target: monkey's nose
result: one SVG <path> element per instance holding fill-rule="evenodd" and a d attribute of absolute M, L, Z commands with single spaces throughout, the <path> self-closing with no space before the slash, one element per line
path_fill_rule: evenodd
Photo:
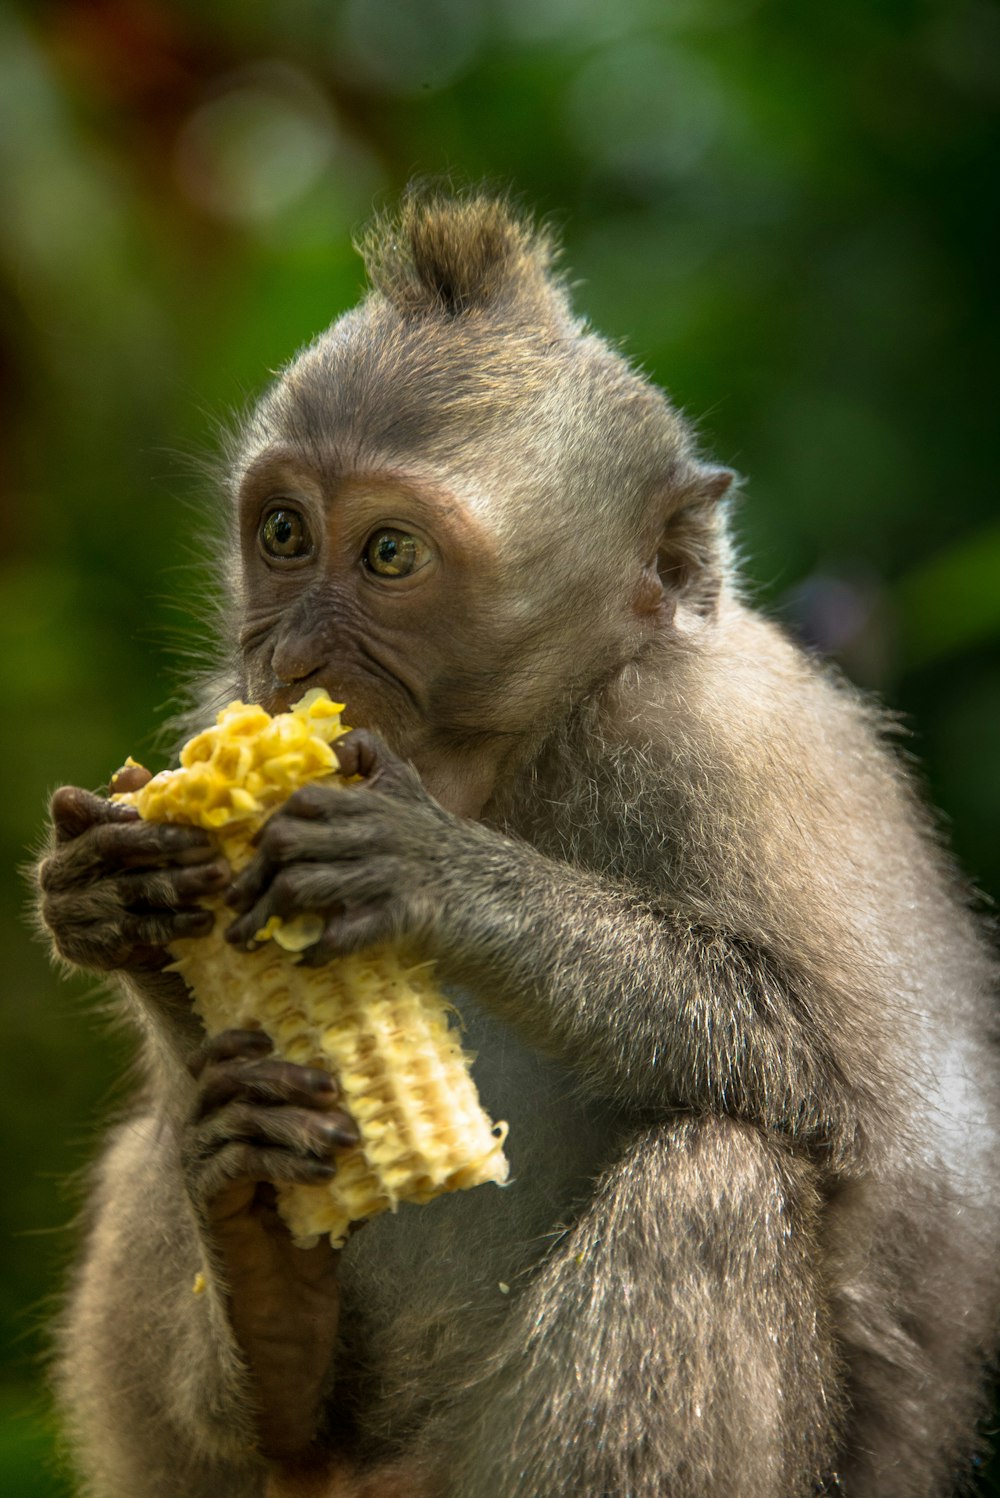
<path fill-rule="evenodd" d="M 326 663 L 327 653 L 323 642 L 317 639 L 299 639 L 279 642 L 272 655 L 271 667 L 278 684 L 284 686 L 297 685 L 303 683 L 322 669 Z"/>

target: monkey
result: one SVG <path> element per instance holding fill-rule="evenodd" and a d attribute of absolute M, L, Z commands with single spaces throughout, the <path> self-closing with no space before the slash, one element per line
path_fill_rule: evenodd
<path fill-rule="evenodd" d="M 97 1498 L 757 1498 L 944 1498 L 970 1471 L 1000 1307 L 996 963 L 986 926 L 922 801 L 886 714 L 748 601 L 732 543 L 733 472 L 709 461 L 671 399 L 574 311 L 550 233 L 501 197 L 413 191 L 362 235 L 368 292 L 289 363 L 244 420 L 230 450 L 220 557 L 225 601 L 217 651 L 196 688 L 191 725 L 234 696 L 284 711 L 314 685 L 347 702 L 351 731 L 336 746 L 350 788 L 303 787 L 269 818 L 250 864 L 235 877 L 201 830 L 144 824 L 122 803 L 67 785 L 51 798 L 51 841 L 37 871 L 40 917 L 60 961 L 107 975 L 140 1037 L 143 1082 L 96 1166 L 86 1238 L 59 1330 L 57 1384 L 85 1494 Z M 264 1036 L 236 1030 L 206 1041 L 169 957 L 171 941 L 205 931 L 208 894 L 228 902 L 228 939 L 251 955 L 267 918 L 314 912 L 324 928 L 302 960 L 319 968 L 345 953 L 401 942 L 432 962 L 461 1014 L 485 1108 L 508 1121 L 512 1181 L 385 1214 L 355 1228 L 344 1247 L 296 1248 L 274 1212 L 278 1184 L 328 1180 L 357 1132 L 329 1075 L 276 1058 Z M 129 767 L 111 788 L 134 788 L 149 773 Z"/>

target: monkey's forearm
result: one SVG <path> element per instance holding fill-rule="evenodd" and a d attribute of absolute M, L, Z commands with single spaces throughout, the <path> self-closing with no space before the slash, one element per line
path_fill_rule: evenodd
<path fill-rule="evenodd" d="M 657 911 L 637 895 L 619 891 L 513 843 L 477 860 L 478 874 L 461 867 L 449 901 L 441 963 L 450 981 L 475 985 L 535 1042 L 570 1060 L 595 1092 L 610 1092 L 629 1107 L 705 1107 L 760 1123 L 843 1161 L 858 1149 L 859 1079 L 847 1079 L 836 1062 L 834 1038 L 822 1026 L 823 998 L 797 987 L 766 954 L 734 934 L 705 927 L 675 912 Z"/>
<path fill-rule="evenodd" d="M 869 1046 L 848 1077 L 836 1058 L 846 1052 L 839 1029 L 850 1025 L 850 998 L 786 970 L 749 932 L 726 930 L 633 886 L 615 885 L 489 826 L 454 816 L 431 798 L 413 771 L 376 742 L 353 740 L 376 765 L 368 787 L 353 789 L 303 788 L 267 823 L 253 861 L 233 882 L 228 901 L 242 912 L 227 931 L 230 942 L 251 947 L 270 918 L 323 910 L 323 934 L 305 958 L 316 966 L 343 952 L 411 935 L 450 982 L 477 988 L 535 1044 L 571 1064 L 593 1091 L 634 1110 L 711 1109 L 781 1132 L 835 1161 L 854 1157 L 862 1143 L 863 1110 L 881 1096 L 876 1045 Z"/>
<path fill-rule="evenodd" d="M 176 1494 L 252 1497 L 263 1489 L 263 1465 L 253 1453 L 254 1431 L 246 1391 L 246 1376 L 216 1288 L 207 1276 L 204 1293 L 194 1294 L 204 1256 L 163 1127 L 152 1117 L 137 1117 L 124 1126 L 103 1161 L 96 1214 L 62 1333 L 62 1394 L 71 1425 L 79 1431 L 84 1468 L 92 1477 L 95 1493 L 134 1498 Z"/>
<path fill-rule="evenodd" d="M 118 987 L 136 1011 L 144 1028 L 151 1026 L 156 1033 L 166 1039 L 182 1063 L 204 1037 L 203 1025 L 193 1013 L 191 993 L 183 978 L 174 970 L 154 970 L 116 974 Z"/>

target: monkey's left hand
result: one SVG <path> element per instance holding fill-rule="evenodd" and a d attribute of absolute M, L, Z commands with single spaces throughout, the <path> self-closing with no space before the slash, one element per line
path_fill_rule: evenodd
<path fill-rule="evenodd" d="M 326 925 L 318 941 L 303 954 L 302 962 L 317 967 L 335 956 L 430 930 L 438 918 L 442 878 L 456 839 L 468 826 L 443 808 L 426 792 L 417 773 L 366 730 L 355 730 L 336 742 L 336 754 L 344 776 L 363 775 L 365 783 L 350 787 L 310 784 L 295 792 L 258 834 L 256 857 L 233 882 L 225 899 L 240 915 L 229 928 L 226 939 L 236 945 L 253 947 L 255 935 L 273 915 L 286 919 L 309 912 L 323 916 Z"/>

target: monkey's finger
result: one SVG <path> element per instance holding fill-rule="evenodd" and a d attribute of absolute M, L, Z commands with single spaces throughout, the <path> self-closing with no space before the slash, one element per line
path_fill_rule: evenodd
<path fill-rule="evenodd" d="M 208 835 L 202 829 L 183 826 L 167 826 L 133 820 L 126 823 L 106 822 L 92 825 L 43 862 L 39 870 L 39 881 L 43 890 L 54 892 L 70 889 L 88 881 L 101 880 L 128 868 L 151 868 L 209 862 L 218 859 L 217 851 Z"/>
<path fill-rule="evenodd" d="M 363 864 L 294 864 L 278 870 L 270 883 L 253 905 L 233 922 L 226 931 L 226 940 L 236 946 L 252 945 L 258 931 L 274 916 L 284 919 L 300 914 L 329 911 L 344 904 L 359 905 L 385 899 L 398 884 L 398 870 L 389 860 L 372 860 Z"/>
<path fill-rule="evenodd" d="M 73 840 L 92 827 L 103 822 L 134 822 L 139 820 L 139 815 L 135 808 L 111 801 L 78 787 L 62 786 L 55 791 L 50 800 L 50 815 L 59 841 Z"/>
<path fill-rule="evenodd" d="M 269 827 L 257 854 L 232 882 L 225 902 L 236 909 L 248 909 L 279 876 L 282 870 L 293 864 L 313 864 L 327 867 L 338 862 L 370 859 L 375 852 L 391 850 L 391 835 L 379 836 L 379 828 L 369 825 L 367 818 L 365 823 L 334 824 L 296 820 L 282 821 Z"/>
<path fill-rule="evenodd" d="M 132 946 L 168 947 L 174 940 L 206 935 L 212 930 L 215 918 L 212 912 L 198 908 L 144 914 L 125 914 L 122 923 L 123 932 Z"/>
<path fill-rule="evenodd" d="M 81 968 L 97 972 L 123 971 L 132 969 L 147 970 L 162 968 L 171 960 L 163 946 L 133 942 L 118 926 L 107 930 L 91 930 L 76 928 L 62 928 L 55 933 L 55 946 L 60 956 L 66 961 Z"/>
<path fill-rule="evenodd" d="M 334 747 L 341 773 L 346 777 L 356 775 L 364 777 L 366 785 L 360 789 L 377 788 L 414 795 L 425 794 L 423 784 L 414 766 L 394 753 L 377 735 L 366 729 L 354 729 L 337 741 Z"/>
<path fill-rule="evenodd" d="M 354 1147 L 359 1141 L 358 1128 L 346 1113 L 338 1109 L 326 1113 L 310 1108 L 263 1106 L 241 1101 L 232 1101 L 195 1124 L 195 1135 L 199 1152 L 204 1158 L 230 1142 L 241 1142 L 258 1146 L 279 1147 L 327 1161 L 335 1150 Z"/>
<path fill-rule="evenodd" d="M 319 967 L 336 958 L 390 941 L 398 934 L 387 907 L 366 906 L 353 908 L 328 919 L 320 938 L 299 956 L 299 965 L 312 968 Z"/>
<path fill-rule="evenodd" d="M 268 1147 L 240 1141 L 232 1141 L 222 1145 L 210 1155 L 191 1164 L 187 1171 L 190 1192 L 197 1202 L 203 1203 L 209 1218 L 218 1218 L 212 1202 L 218 1197 L 222 1217 L 228 1217 L 246 1203 L 232 1203 L 227 1189 L 237 1182 L 255 1183 L 266 1182 L 274 1185 L 321 1184 L 333 1178 L 337 1170 L 331 1161 L 277 1147 Z"/>
<path fill-rule="evenodd" d="M 192 1076 L 197 1079 L 208 1065 L 233 1059 L 255 1060 L 273 1050 L 273 1042 L 263 1031 L 246 1029 L 232 1028 L 206 1039 L 189 1056 L 186 1065 Z"/>
<path fill-rule="evenodd" d="M 96 856 L 106 863 L 135 868 L 194 864 L 218 860 L 218 848 L 206 830 L 197 827 L 140 822 L 127 827 L 110 825 L 94 828 L 91 840 Z"/>
<path fill-rule="evenodd" d="M 353 823 L 288 822 L 276 827 L 264 847 L 232 882 L 224 901 L 234 909 L 246 912 L 254 906 L 272 902 L 267 914 L 287 915 L 326 908 L 342 897 L 358 901 L 386 891 L 390 870 L 398 871 L 398 819 L 389 807 L 386 816 L 370 816 Z"/>
<path fill-rule="evenodd" d="M 205 934 L 213 923 L 212 913 L 200 910 L 171 912 L 164 916 L 137 916 L 120 912 L 112 916 L 104 909 L 96 919 L 88 914 L 88 902 L 66 901 L 48 903 L 45 913 L 59 956 L 78 966 L 99 972 L 162 968 L 172 959 L 166 949 L 174 938 Z"/>
<path fill-rule="evenodd" d="M 166 909 L 177 909 L 189 907 L 221 890 L 229 881 L 229 867 L 226 861 L 217 859 L 213 862 L 154 872 L 134 871 L 118 876 L 114 881 L 115 890 L 123 908 L 138 913 L 154 913 Z"/>
<path fill-rule="evenodd" d="M 390 752 L 379 737 L 367 729 L 353 729 L 335 742 L 334 749 L 340 773 L 345 777 L 360 776 L 369 779 L 390 756 Z"/>
<path fill-rule="evenodd" d="M 295 821 L 328 821 L 339 827 L 352 817 L 370 818 L 379 806 L 388 817 L 393 812 L 393 798 L 403 791 L 415 800 L 428 795 L 414 767 L 392 754 L 369 734 L 368 739 L 375 747 L 367 759 L 367 748 L 359 756 L 360 764 L 369 777 L 364 785 L 335 786 L 317 782 L 308 783 L 292 793 L 280 809 L 258 832 L 252 841 L 259 846 L 267 845 L 269 831 L 284 824 L 288 831 L 288 819 Z M 380 794 L 379 802 L 371 795 L 375 790 Z M 338 752 L 342 742 L 347 743 L 347 738 L 337 743 Z M 351 739 L 362 730 L 350 734 Z"/>
<path fill-rule="evenodd" d="M 330 904 L 331 872 L 327 865 L 294 865 L 272 871 L 268 878 L 261 877 L 239 887 L 234 900 L 232 890 L 226 895 L 226 904 L 238 903 L 244 912 L 227 930 L 226 939 L 237 945 L 250 941 L 273 914 L 285 919 L 294 915 L 321 909 Z"/>
<path fill-rule="evenodd" d="M 258 846 L 267 829 L 276 818 L 291 816 L 312 820 L 323 819 L 342 808 L 345 788 L 317 782 L 311 782 L 295 790 L 283 804 L 277 813 L 258 831 L 253 840 Z"/>
<path fill-rule="evenodd" d="M 340 1092 L 334 1079 L 325 1071 L 278 1060 L 257 1060 L 249 1062 L 241 1057 L 209 1066 L 202 1075 L 202 1087 L 195 1115 L 199 1119 L 235 1100 L 266 1106 L 288 1105 L 325 1110 L 328 1117 L 333 1117 L 332 1108 Z"/>

